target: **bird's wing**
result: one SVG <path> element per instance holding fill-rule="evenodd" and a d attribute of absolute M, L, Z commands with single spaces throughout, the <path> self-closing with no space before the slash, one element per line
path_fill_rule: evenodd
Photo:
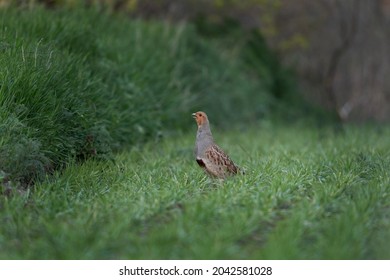
<path fill-rule="evenodd" d="M 205 158 L 201 158 L 197 157 L 196 160 L 199 166 L 205 170 L 210 176 L 219 177 L 220 177 L 220 175 L 215 167 L 210 161 L 209 159 Z"/>
<path fill-rule="evenodd" d="M 214 144 L 213 143 L 205 152 L 205 156 L 208 161 L 212 164 L 216 166 L 221 166 L 225 168 L 230 173 L 237 174 L 238 170 L 237 166 L 234 163 L 229 157 L 221 148 Z"/>

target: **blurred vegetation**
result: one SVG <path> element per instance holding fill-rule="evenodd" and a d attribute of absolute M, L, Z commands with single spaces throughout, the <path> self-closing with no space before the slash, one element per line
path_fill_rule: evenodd
<path fill-rule="evenodd" d="M 308 101 L 331 111 L 339 122 L 376 120 L 381 122 L 390 120 L 390 83 L 387 78 L 390 67 L 389 51 L 390 39 L 389 25 L 390 21 L 390 0 L 321 0 L 317 1 L 305 0 L 177 0 L 66 0 L 18 0 L 19 5 L 28 7 L 40 3 L 52 8 L 57 6 L 78 7 L 94 7 L 105 11 L 125 13 L 130 16 L 151 19 L 161 19 L 179 22 L 185 21 L 192 22 L 201 16 L 213 23 L 221 23 L 227 18 L 237 20 L 243 28 L 260 30 L 266 41 L 277 53 L 283 64 L 294 68 L 302 91 Z M 11 0 L 3 0 L 5 4 Z"/>
<path fill-rule="evenodd" d="M 385 122 L 390 120 L 390 83 L 387 77 L 390 70 L 389 48 L 390 42 L 390 0 L 321 0 L 317 1 L 305 0 L 172 0 L 50 0 L 0 0 L 5 5 L 14 2 L 23 7 L 32 7 L 39 3 L 51 8 L 66 6 L 71 8 L 92 7 L 106 11 L 125 14 L 132 17 L 147 19 L 160 19 L 178 22 L 195 22 L 200 16 L 214 24 L 221 24 L 227 19 L 233 19 L 244 29 L 260 30 L 266 42 L 277 54 L 283 65 L 293 68 L 299 85 L 307 101 L 330 111 L 339 122 L 353 122 L 376 121 Z M 220 32 L 225 32 L 230 30 L 224 29 Z"/>
<path fill-rule="evenodd" d="M 9 8 L 1 11 L 0 96 L 0 167 L 3 183 L 8 189 L 18 185 L 27 186 L 36 179 L 63 167 L 71 160 L 83 160 L 88 158 L 109 159 L 113 151 L 139 144 L 166 135 L 193 128 L 190 112 L 201 109 L 207 111 L 215 124 L 227 128 L 245 122 L 253 122 L 263 118 L 278 115 L 278 99 L 280 90 L 273 88 L 284 84 L 274 80 L 283 80 L 284 75 L 276 60 L 267 61 L 266 55 L 272 56 L 258 33 L 246 32 L 242 34 L 237 30 L 235 37 L 208 38 L 194 25 L 180 24 L 175 26 L 168 23 L 128 19 L 119 15 L 114 16 L 92 10 L 77 9 L 70 12 L 64 9 L 47 10 L 36 7 L 32 9 L 19 9 Z M 264 52 L 257 53 L 253 44 L 260 44 Z"/>

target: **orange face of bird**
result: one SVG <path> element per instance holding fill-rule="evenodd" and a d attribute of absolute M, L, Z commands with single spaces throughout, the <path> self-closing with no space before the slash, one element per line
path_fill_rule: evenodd
<path fill-rule="evenodd" d="M 192 114 L 192 115 L 196 121 L 197 125 L 198 125 L 198 127 L 207 122 L 208 121 L 207 116 L 204 112 L 199 111 L 197 112 Z"/>

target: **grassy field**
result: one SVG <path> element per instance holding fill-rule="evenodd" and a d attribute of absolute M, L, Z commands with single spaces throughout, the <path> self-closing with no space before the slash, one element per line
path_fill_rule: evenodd
<path fill-rule="evenodd" d="M 175 24 L 159 21 L 133 19 L 100 11 L 55 9 L 10 9 L 0 11 L 0 259 L 323 259 L 390 259 L 390 177 L 390 128 L 374 126 L 347 127 L 343 131 L 328 127 L 331 118 L 303 102 L 296 90 L 293 74 L 283 68 L 258 32 L 233 32 L 225 37 L 205 37 L 195 24 Z M 213 124 L 221 130 L 214 133 L 218 142 L 246 172 L 246 176 L 236 176 L 222 182 L 208 179 L 196 164 L 192 154 L 196 128 L 190 114 L 197 109 L 207 110 Z M 285 119 L 298 123 L 289 126 Z M 321 130 L 314 123 L 323 124 Z"/>
<path fill-rule="evenodd" d="M 346 127 L 345 132 L 336 134 L 331 128 L 317 128 L 300 125 L 277 125 L 267 122 L 263 122 L 245 131 L 213 132 L 217 141 L 241 167 L 246 168 L 246 175 L 229 178 L 223 182 L 211 180 L 204 175 L 193 159 L 192 151 L 196 127 L 193 123 L 193 132 L 155 142 L 118 154 L 113 162 L 90 160 L 81 165 L 74 165 L 38 184 L 33 189 L 10 197 L 0 195 L 0 259 L 244 259 L 390 259 L 390 147 L 390 129 L 381 127 Z"/>

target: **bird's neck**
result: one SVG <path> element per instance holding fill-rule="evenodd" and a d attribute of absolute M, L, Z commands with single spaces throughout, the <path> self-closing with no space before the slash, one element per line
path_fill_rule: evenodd
<path fill-rule="evenodd" d="M 198 126 L 197 136 L 197 140 L 209 141 L 213 142 L 213 139 L 209 124 L 207 123 L 201 124 L 203 125 Z"/>

